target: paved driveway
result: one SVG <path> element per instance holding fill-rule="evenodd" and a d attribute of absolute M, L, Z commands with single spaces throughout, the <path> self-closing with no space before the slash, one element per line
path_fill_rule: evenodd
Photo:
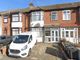
<path fill-rule="evenodd" d="M 55 47 L 58 45 L 54 44 L 55 45 L 51 44 L 39 43 L 38 44 L 33 47 L 35 48 L 33 48 L 30 56 L 25 58 L 14 58 L 6 56 L 2 56 L 1 54 L 0 59 L 1 60 L 64 60 L 63 57 L 63 55 L 61 51 L 58 47 Z"/>

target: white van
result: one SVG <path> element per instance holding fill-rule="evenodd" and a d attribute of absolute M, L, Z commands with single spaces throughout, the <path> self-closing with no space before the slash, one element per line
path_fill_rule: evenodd
<path fill-rule="evenodd" d="M 16 35 L 13 39 L 12 43 L 10 44 L 9 49 L 8 51 L 10 56 L 17 56 L 24 57 L 28 56 L 32 48 L 35 44 L 37 40 L 36 37 L 37 39 L 37 33 L 35 32 L 25 32 L 27 33 L 22 33 L 18 35 Z"/>

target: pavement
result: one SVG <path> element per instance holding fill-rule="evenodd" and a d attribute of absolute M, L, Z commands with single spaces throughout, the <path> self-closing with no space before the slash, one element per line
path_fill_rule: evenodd
<path fill-rule="evenodd" d="M 12 58 L 14 57 L 3 56 L 0 52 L 0 60 L 66 60 L 63 58 L 64 56 L 62 52 L 58 46 L 57 48 L 57 44 L 53 44 L 45 43 L 39 43 L 35 45 L 31 51 L 31 55 L 25 58 Z"/>

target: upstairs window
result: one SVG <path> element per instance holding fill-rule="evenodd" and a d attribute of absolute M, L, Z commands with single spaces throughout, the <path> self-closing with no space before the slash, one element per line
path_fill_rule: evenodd
<path fill-rule="evenodd" d="M 51 14 L 51 20 L 57 20 L 57 12 L 56 11 L 52 11 Z"/>
<path fill-rule="evenodd" d="M 21 22 L 22 18 L 21 14 L 13 14 L 12 17 L 12 22 Z"/>
<path fill-rule="evenodd" d="M 8 16 L 4 16 L 4 23 L 7 23 L 8 21 Z"/>
<path fill-rule="evenodd" d="M 39 21 L 43 20 L 43 12 L 42 11 L 38 11 L 36 12 L 32 12 L 31 15 L 31 21 Z"/>
<path fill-rule="evenodd" d="M 64 10 L 63 13 L 63 20 L 71 20 L 71 14 L 70 10 Z"/>

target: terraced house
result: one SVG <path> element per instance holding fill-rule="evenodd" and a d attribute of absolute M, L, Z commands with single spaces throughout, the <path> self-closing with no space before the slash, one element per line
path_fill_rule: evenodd
<path fill-rule="evenodd" d="M 39 42 L 54 43 L 58 42 L 62 39 L 66 39 L 66 40 L 74 43 L 78 43 L 79 42 L 80 32 L 80 27 L 79 29 L 80 23 L 80 2 L 74 2 L 76 3 L 71 3 L 59 4 L 47 6 L 44 6 L 38 7 L 34 6 L 31 2 L 28 8 L 23 9 L 19 9 L 15 10 L 5 11 L 0 13 L 2 18 L 2 34 L 5 35 L 14 35 L 18 34 L 22 32 L 30 31 L 34 31 L 38 32 L 38 40 Z"/>

